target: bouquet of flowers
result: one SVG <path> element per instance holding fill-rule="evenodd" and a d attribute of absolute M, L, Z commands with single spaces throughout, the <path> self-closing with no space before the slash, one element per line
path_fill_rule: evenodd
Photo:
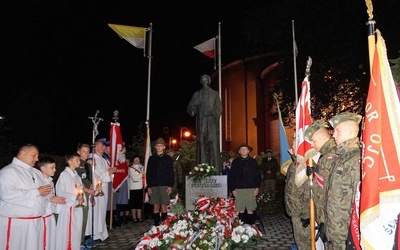
<path fill-rule="evenodd" d="M 204 163 L 197 165 L 193 170 L 189 172 L 189 174 L 188 178 L 193 180 L 195 182 L 199 182 L 203 179 L 217 174 L 217 172 L 215 168 L 205 163 Z"/>
<path fill-rule="evenodd" d="M 260 239 L 262 235 L 259 230 L 249 225 L 245 225 L 238 219 L 236 210 L 234 207 L 234 201 L 231 199 L 208 197 L 200 195 L 196 205 L 195 211 L 188 211 L 182 216 L 178 217 L 173 213 L 169 213 L 167 219 L 159 226 L 153 226 L 144 236 L 136 247 L 136 250 L 153 250 L 176 249 L 191 249 L 195 250 L 212 249 L 230 249 L 241 248 L 256 244 Z"/>
<path fill-rule="evenodd" d="M 258 238 L 260 237 L 259 231 L 249 225 L 242 225 L 235 227 L 232 231 L 231 240 L 229 243 L 229 245 L 231 249 L 235 249 L 240 248 L 240 249 L 252 246 L 256 246 L 259 240 Z"/>

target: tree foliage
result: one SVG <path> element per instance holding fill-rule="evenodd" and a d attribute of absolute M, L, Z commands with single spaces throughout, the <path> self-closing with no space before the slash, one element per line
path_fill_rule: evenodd
<path fill-rule="evenodd" d="M 313 73 L 309 76 L 310 86 L 311 110 L 311 114 L 314 119 L 321 119 L 328 120 L 338 113 L 347 111 L 357 113 L 362 115 L 364 111 L 365 98 L 368 90 L 369 76 L 364 68 L 356 65 L 345 64 L 332 65 L 328 66 L 322 65 L 316 65 Z M 287 78 L 282 77 L 280 83 L 275 87 L 274 92 L 279 93 L 278 98 L 280 102 L 280 107 L 284 124 L 292 127 L 295 123 L 295 110 L 296 108 L 294 90 L 294 83 Z M 301 82 L 298 82 L 298 87 L 301 87 Z"/>
<path fill-rule="evenodd" d="M 327 120 L 339 112 L 348 111 L 362 114 L 369 83 L 368 56 L 365 22 L 366 17 L 364 13 L 354 13 L 353 9 L 364 9 L 364 3 L 351 1 L 324 1 L 320 2 L 310 1 L 301 1 L 281 0 L 283 1 L 257 2 L 254 9 L 245 22 L 246 40 L 249 48 L 248 53 L 264 53 L 268 51 L 278 51 L 281 55 L 281 70 L 277 85 L 269 98 L 276 92 L 279 96 L 280 106 L 285 125 L 294 125 L 294 116 L 296 106 L 295 99 L 295 77 L 297 81 L 298 96 L 300 95 L 301 85 L 308 56 L 312 57 L 313 63 L 310 77 L 311 113 L 314 118 Z M 294 27 L 296 46 L 298 53 L 296 59 L 296 76 L 294 76 L 293 42 L 292 29 Z M 270 104 L 273 111 L 274 101 Z M 347 32 L 339 32 L 344 29 Z"/>
<path fill-rule="evenodd" d="M 130 159 L 131 158 L 135 155 L 139 155 L 140 159 L 144 160 L 145 154 L 146 127 L 144 122 L 140 122 L 137 128 L 137 131 L 132 138 L 132 141 L 130 145 L 130 148 L 127 153 L 127 157 Z"/>

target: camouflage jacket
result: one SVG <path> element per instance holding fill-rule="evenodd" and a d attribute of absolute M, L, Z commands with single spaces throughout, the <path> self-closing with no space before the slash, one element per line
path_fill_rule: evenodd
<path fill-rule="evenodd" d="M 296 160 L 289 165 L 287 172 L 286 178 L 285 193 L 284 197 L 285 201 L 285 206 L 287 214 L 292 217 L 309 218 L 310 216 L 310 205 L 309 207 L 310 199 L 310 192 L 309 181 L 307 180 L 299 187 L 295 184 L 296 166 Z"/>
<path fill-rule="evenodd" d="M 336 146 L 336 155 L 331 165 L 331 171 L 327 185 L 325 209 L 326 215 L 326 234 L 329 240 L 337 242 L 345 242 L 347 237 L 354 197 L 358 182 L 360 181 L 360 161 L 361 157 L 358 137 L 355 137 L 344 142 Z"/>
<path fill-rule="evenodd" d="M 331 165 L 335 156 L 335 149 L 336 145 L 335 140 L 331 138 L 322 146 L 319 152 L 321 154 L 319 158 L 315 169 L 316 173 L 313 180 L 313 191 L 314 189 L 313 197 L 317 214 L 316 217 L 317 222 L 322 223 L 320 222 L 325 222 L 324 212 L 325 196 L 325 192 L 327 188 L 329 181 L 329 175 L 331 171 Z M 318 181 L 316 175 L 319 174 L 323 178 L 322 183 Z M 323 184 L 323 187 L 320 185 Z"/>

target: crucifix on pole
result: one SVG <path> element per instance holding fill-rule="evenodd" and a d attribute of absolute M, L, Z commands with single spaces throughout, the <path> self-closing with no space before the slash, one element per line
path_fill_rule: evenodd
<path fill-rule="evenodd" d="M 96 112 L 94 116 L 92 117 L 88 117 L 92 122 L 93 123 L 92 136 L 92 141 L 91 148 L 92 154 L 94 154 L 95 140 L 96 136 L 99 134 L 98 129 L 98 125 L 103 119 L 99 117 L 98 118 L 99 110 L 96 110 Z M 92 234 L 91 235 L 92 239 L 92 243 L 93 243 L 94 233 L 94 204 L 92 201 L 92 215 L 91 217 L 92 221 L 91 226 L 92 226 L 91 230 Z M 92 185 L 94 185 L 95 175 L 94 173 L 95 169 L 94 170 L 95 163 L 95 159 L 93 156 L 93 162 L 91 170 L 92 172 Z M 90 199 L 93 200 L 94 198 L 93 194 Z"/>

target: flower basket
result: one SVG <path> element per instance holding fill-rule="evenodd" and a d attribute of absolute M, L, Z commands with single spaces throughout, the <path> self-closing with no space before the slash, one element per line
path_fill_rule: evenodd
<path fill-rule="evenodd" d="M 189 172 L 188 178 L 193 180 L 195 182 L 201 182 L 204 178 L 208 178 L 212 176 L 217 174 L 217 173 L 216 169 L 212 166 L 211 166 L 206 163 L 202 163 L 202 164 L 197 165 L 194 169 Z"/>

